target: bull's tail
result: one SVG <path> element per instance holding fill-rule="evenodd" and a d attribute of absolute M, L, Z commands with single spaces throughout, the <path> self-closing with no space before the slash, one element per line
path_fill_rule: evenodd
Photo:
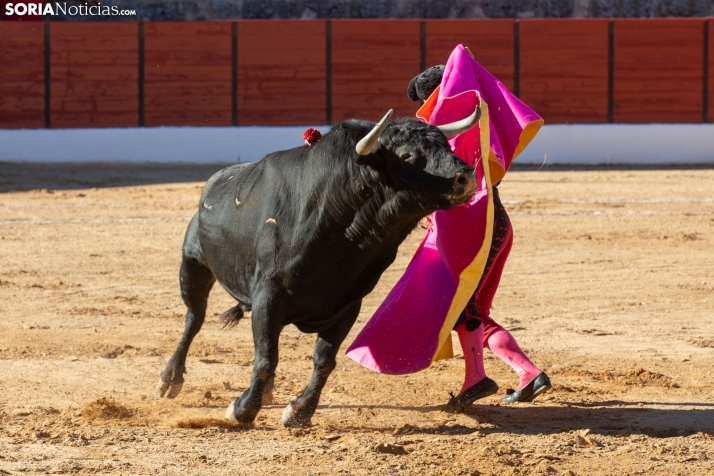
<path fill-rule="evenodd" d="M 222 329 L 229 329 L 237 325 L 240 320 L 245 316 L 245 312 L 250 312 L 250 307 L 245 305 L 239 302 L 235 307 L 231 308 L 222 314 L 219 320 Z"/>

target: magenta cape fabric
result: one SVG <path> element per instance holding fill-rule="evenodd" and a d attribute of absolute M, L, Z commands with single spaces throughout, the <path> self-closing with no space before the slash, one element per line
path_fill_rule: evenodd
<path fill-rule="evenodd" d="M 347 356 L 372 370 L 390 374 L 412 373 L 427 368 L 450 335 L 450 331 L 478 284 L 490 246 L 493 220 L 493 205 L 491 197 L 491 177 L 500 180 L 515 156 L 522 150 L 524 132 L 529 126 L 537 132 L 543 119 L 516 98 L 494 77 L 469 56 L 460 44 L 452 53 L 446 66 L 440 89 L 427 102 L 419 113 L 431 124 L 440 125 L 468 117 L 482 100 L 489 105 L 478 126 L 450 140 L 453 151 L 467 163 L 475 167 L 479 188 L 470 203 L 447 210 L 434 213 L 433 224 L 404 274 L 347 351 Z M 490 146 L 487 156 L 492 160 L 481 160 L 481 142 Z M 480 130 L 489 124 L 488 131 Z"/>

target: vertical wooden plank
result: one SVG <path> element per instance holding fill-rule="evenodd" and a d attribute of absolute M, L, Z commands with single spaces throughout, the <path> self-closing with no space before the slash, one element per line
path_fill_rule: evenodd
<path fill-rule="evenodd" d="M 0 25 L 0 128 L 12 129 L 19 128 L 41 128 L 45 127 L 44 112 L 45 108 L 44 99 L 45 94 L 44 75 L 44 51 L 45 47 L 44 34 L 44 25 L 39 22 L 8 22 L 2 21 Z"/>
<path fill-rule="evenodd" d="M 232 126 L 238 126 L 238 22 L 232 22 L 232 39 L 231 44 L 232 48 L 231 81 L 231 104 Z"/>
<path fill-rule="evenodd" d="M 714 30 L 714 22 L 708 19 L 707 24 L 708 42 L 707 57 L 705 60 L 708 64 L 707 99 L 708 107 L 707 122 L 714 123 Z"/>
<path fill-rule="evenodd" d="M 420 72 L 420 22 L 411 20 L 334 20 L 332 24 L 332 55 L 333 121 L 339 121 L 351 118 L 360 118 L 378 122 L 390 108 L 395 109 L 396 116 L 408 116 L 413 117 L 417 109 L 417 105 L 408 99 L 406 92 L 409 81 Z"/>
<path fill-rule="evenodd" d="M 514 20 L 432 20 L 427 22 L 427 38 L 426 67 L 446 63 L 450 54 L 459 43 L 469 47 L 477 61 L 503 83 L 509 90 L 513 91 L 514 81 Z"/>
<path fill-rule="evenodd" d="M 45 22 L 44 27 L 44 84 L 45 88 L 44 97 L 44 112 L 45 128 L 51 128 L 51 61 L 51 22 Z"/>
<path fill-rule="evenodd" d="M 615 20 L 615 71 L 614 116 L 615 122 L 636 123 L 662 122 L 679 123 L 702 122 L 702 83 L 703 79 L 702 62 L 703 28 L 702 19 L 651 19 L 647 20 Z"/>
<path fill-rule="evenodd" d="M 139 127 L 145 127 L 145 26 L 144 22 L 139 22 L 138 27 L 138 123 Z"/>
<path fill-rule="evenodd" d="M 427 68 L 427 22 L 423 20 L 420 24 L 420 71 L 425 71 Z"/>
<path fill-rule="evenodd" d="M 239 48 L 238 89 L 240 125 L 292 125 L 323 124 L 326 118 L 326 21 L 274 20 L 251 20 L 239 22 Z"/>
<path fill-rule="evenodd" d="M 51 54 L 51 122 L 53 128 L 117 127 L 137 126 L 138 121 L 138 41 L 137 24 L 132 22 L 54 22 L 51 26 L 52 49 Z"/>
<path fill-rule="evenodd" d="M 176 126 L 232 126 L 232 22 L 195 22 L 154 22 L 145 24 L 145 67 L 145 83 L 144 87 L 145 101 L 145 126 L 171 125 Z"/>
<path fill-rule="evenodd" d="M 608 20 L 559 19 L 539 20 L 520 21 L 521 52 L 520 57 L 520 98 L 542 116 L 546 123 L 606 123 L 608 118 Z"/>
<path fill-rule="evenodd" d="M 521 63 L 520 59 L 521 47 L 520 26 L 520 22 L 515 22 L 513 26 L 514 44 L 514 70 L 513 79 L 514 83 L 513 88 L 513 92 L 515 96 L 520 98 L 520 84 L 521 74 L 520 67 Z"/>
<path fill-rule="evenodd" d="M 608 112 L 607 123 L 614 123 L 614 47 L 615 25 L 614 21 L 610 20 L 608 23 L 608 107 Z"/>
<path fill-rule="evenodd" d="M 332 118 L 332 21 L 326 21 L 326 65 L 325 69 L 326 73 L 326 90 L 325 99 L 326 103 L 325 110 L 326 124 L 330 125 L 333 123 Z"/>

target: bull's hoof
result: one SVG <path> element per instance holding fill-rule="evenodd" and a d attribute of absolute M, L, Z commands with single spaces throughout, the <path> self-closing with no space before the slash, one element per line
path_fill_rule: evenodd
<path fill-rule="evenodd" d="M 233 423 L 238 423 L 238 421 L 235 414 L 235 405 L 237 401 L 237 399 L 233 401 L 232 401 L 230 405 L 228 407 L 225 415 L 225 419 Z"/>
<path fill-rule="evenodd" d="M 303 405 L 296 402 L 290 402 L 283 412 L 282 419 L 283 425 L 287 428 L 302 428 L 311 426 L 311 419 L 312 415 L 307 415 Z"/>
<path fill-rule="evenodd" d="M 172 399 L 179 395 L 183 387 L 183 383 L 172 384 L 164 381 L 160 379 L 157 388 L 157 396 Z"/>
<path fill-rule="evenodd" d="M 254 418 L 249 418 L 236 412 L 236 406 L 240 399 L 238 398 L 233 401 L 228 407 L 225 414 L 225 419 L 232 423 L 242 426 L 249 426 L 253 424 Z"/>

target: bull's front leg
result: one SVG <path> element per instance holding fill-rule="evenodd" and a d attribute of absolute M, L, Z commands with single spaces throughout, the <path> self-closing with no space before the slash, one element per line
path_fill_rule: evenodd
<path fill-rule="evenodd" d="M 313 373 L 308 384 L 301 394 L 286 407 L 283 413 L 282 420 L 285 427 L 292 427 L 310 426 L 313 415 L 317 408 L 322 390 L 329 376 L 336 367 L 336 356 L 342 343 L 346 337 L 359 314 L 361 303 L 360 301 L 343 311 L 342 315 L 331 328 L 319 333 L 313 355 L 314 365 Z"/>
<path fill-rule="evenodd" d="M 242 424 L 249 424 L 253 422 L 262 406 L 264 397 L 271 394 L 279 355 L 278 351 L 279 341 L 279 336 L 282 330 L 282 311 L 284 299 L 281 293 L 276 290 L 272 289 L 263 292 L 254 303 L 252 313 L 252 325 L 255 350 L 253 374 L 250 387 L 229 405 L 225 417 L 230 421 Z"/>

